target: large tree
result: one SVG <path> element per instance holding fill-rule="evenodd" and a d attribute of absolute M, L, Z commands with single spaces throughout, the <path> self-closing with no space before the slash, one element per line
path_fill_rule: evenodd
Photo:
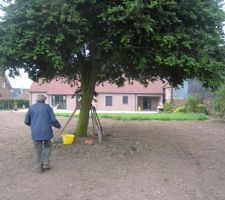
<path fill-rule="evenodd" d="M 184 79 L 197 78 L 206 86 L 215 87 L 223 80 L 224 70 L 224 41 L 222 24 L 225 18 L 221 0 L 109 0 L 16 0 L 1 8 L 6 12 L 0 23 L 0 66 L 5 69 L 9 69 L 12 75 L 17 73 L 19 68 L 23 68 L 34 81 L 43 78 L 50 80 L 56 77 L 63 77 L 70 81 L 76 80 L 80 81 L 82 94 L 80 114 L 77 127 L 77 134 L 86 136 L 89 114 L 89 109 L 94 93 L 95 85 L 107 80 L 122 86 L 125 80 L 137 80 L 144 84 L 156 78 L 169 82 L 175 86 L 181 84 Z"/>

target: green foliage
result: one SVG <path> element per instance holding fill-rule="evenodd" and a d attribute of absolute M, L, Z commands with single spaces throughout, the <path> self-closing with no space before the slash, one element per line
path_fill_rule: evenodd
<path fill-rule="evenodd" d="M 197 112 L 197 106 L 200 102 L 199 97 L 195 96 L 188 96 L 185 102 L 185 112 Z"/>
<path fill-rule="evenodd" d="M 13 109 L 13 100 L 9 99 L 0 99 L 0 110 L 6 110 Z"/>
<path fill-rule="evenodd" d="M 70 117 L 71 115 L 71 113 L 67 113 L 57 112 L 57 111 L 56 109 L 55 113 L 57 116 Z M 80 112 L 77 111 L 74 115 L 73 117 L 78 118 L 80 113 Z"/>
<path fill-rule="evenodd" d="M 185 112 L 201 113 L 205 113 L 206 109 L 205 105 L 202 103 L 202 99 L 198 96 L 194 95 L 196 96 L 188 96 L 185 102 Z"/>
<path fill-rule="evenodd" d="M 100 118 L 111 118 L 119 120 L 153 120 L 168 121 L 175 120 L 179 121 L 188 120 L 206 120 L 209 118 L 205 115 L 203 114 L 199 114 L 181 113 L 166 113 L 148 114 L 122 114 L 120 113 L 116 114 L 112 114 L 106 113 L 108 114 L 98 114 Z"/>
<path fill-rule="evenodd" d="M 195 77 L 201 80 L 204 86 L 210 85 L 215 88 L 223 77 L 224 72 L 223 68 L 224 58 L 223 59 L 224 49 L 220 44 L 224 42 L 221 37 L 223 32 L 221 26 L 217 27 L 219 34 L 215 34 L 215 30 L 213 26 L 222 22 L 218 22 L 224 17 L 224 13 L 219 7 L 220 1 L 205 1 L 201 0 L 191 1 L 136 1 L 127 0 L 120 4 L 112 3 L 113 7 L 109 9 L 107 14 L 104 14 L 105 20 L 111 25 L 109 28 L 111 35 L 120 39 L 119 46 L 124 46 L 126 50 L 123 49 L 118 55 L 117 60 L 125 59 L 128 53 L 135 60 L 128 66 L 137 78 L 137 73 L 143 79 L 150 75 L 150 74 L 157 77 L 164 78 L 175 85 L 182 82 L 181 79 Z M 217 47 L 212 45 L 215 41 L 219 42 Z M 217 73 L 221 73 L 218 80 Z M 123 28 L 117 29 L 118 26 Z M 209 76 L 212 78 L 207 79 Z"/>
<path fill-rule="evenodd" d="M 23 99 L 18 100 L 14 99 L 15 100 L 9 99 L 0 99 L 0 110 L 16 109 L 19 108 L 25 108 L 29 107 L 29 101 L 27 100 L 21 100 Z"/>
<path fill-rule="evenodd" d="M 119 120 L 153 120 L 168 121 L 175 120 L 179 121 L 190 120 L 207 120 L 208 118 L 208 116 L 204 114 L 183 113 L 166 113 L 146 114 L 146 113 L 144 114 L 140 112 L 138 113 L 98 113 L 99 118 L 105 118 Z M 69 117 L 72 114 L 64 113 L 56 113 L 57 116 Z"/>
<path fill-rule="evenodd" d="M 176 105 L 172 103 L 165 103 L 163 106 L 163 112 L 168 112 L 166 113 L 174 112 L 175 108 L 176 110 Z"/>
<path fill-rule="evenodd" d="M 197 112 L 200 113 L 206 113 L 207 115 L 206 111 L 206 107 L 205 104 L 201 103 L 197 105 Z"/>
<path fill-rule="evenodd" d="M 29 106 L 29 100 L 19 99 L 14 99 L 13 102 L 15 106 L 16 104 L 17 108 L 28 108 Z"/>
<path fill-rule="evenodd" d="M 205 1 L 201 0 L 191 1 L 152 1 L 130 0 L 113 1 L 97 0 L 80 0 L 76 1 L 56 0 L 16 0 L 7 6 L 2 6 L 6 14 L 0 23 L 0 64 L 1 68 L 9 69 L 12 74 L 16 74 L 19 68 L 24 68 L 32 79 L 37 80 L 41 78 L 50 79 L 57 76 L 64 77 L 70 80 L 84 79 L 84 82 L 93 78 L 94 83 L 108 80 L 122 86 L 125 79 L 138 80 L 144 84 L 153 77 L 158 77 L 176 85 L 182 83 L 183 79 L 195 77 L 202 81 L 205 86 L 217 87 L 222 79 L 224 60 L 223 22 L 225 17 L 222 7 L 222 1 Z"/>
<path fill-rule="evenodd" d="M 225 86 L 221 87 L 216 93 L 216 95 L 213 105 L 214 103 L 214 110 L 217 116 L 221 117 L 219 118 L 224 118 L 225 116 Z"/>
<path fill-rule="evenodd" d="M 179 106 L 177 107 L 172 111 L 175 113 L 181 112 L 185 112 L 185 107 L 183 106 Z"/>

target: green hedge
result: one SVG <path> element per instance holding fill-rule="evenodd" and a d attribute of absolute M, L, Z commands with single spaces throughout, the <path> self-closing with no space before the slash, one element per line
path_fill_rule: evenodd
<path fill-rule="evenodd" d="M 25 108 L 29 107 L 29 100 L 17 99 L 19 100 L 7 99 L 0 99 L 0 110 L 8 110 L 12 109 Z"/>
<path fill-rule="evenodd" d="M 0 110 L 4 110 L 13 109 L 13 100 L 9 99 L 0 99 Z"/>
<path fill-rule="evenodd" d="M 25 106 L 25 108 L 29 107 L 29 100 L 19 99 L 17 100 L 13 100 L 15 106 L 16 104 L 17 106 L 17 108 L 24 108 Z"/>

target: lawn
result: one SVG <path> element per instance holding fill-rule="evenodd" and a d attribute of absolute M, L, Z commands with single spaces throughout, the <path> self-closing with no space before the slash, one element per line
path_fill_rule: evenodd
<path fill-rule="evenodd" d="M 179 121 L 190 120 L 207 120 L 208 118 L 208 116 L 204 114 L 200 113 L 98 113 L 99 118 L 108 118 L 118 120 L 155 120 L 168 121 L 175 120 Z M 57 116 L 63 116 L 68 117 L 72 114 L 68 113 L 56 113 Z"/>

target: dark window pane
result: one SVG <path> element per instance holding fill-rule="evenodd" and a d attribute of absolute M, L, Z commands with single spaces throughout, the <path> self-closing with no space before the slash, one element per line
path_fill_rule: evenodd
<path fill-rule="evenodd" d="M 151 97 L 143 97 L 143 110 L 150 110 L 151 108 L 151 103 L 152 105 L 151 101 Z"/>
<path fill-rule="evenodd" d="M 128 104 L 128 96 L 123 96 L 123 104 Z"/>
<path fill-rule="evenodd" d="M 105 105 L 108 106 L 112 106 L 112 96 L 106 96 L 106 98 Z"/>

